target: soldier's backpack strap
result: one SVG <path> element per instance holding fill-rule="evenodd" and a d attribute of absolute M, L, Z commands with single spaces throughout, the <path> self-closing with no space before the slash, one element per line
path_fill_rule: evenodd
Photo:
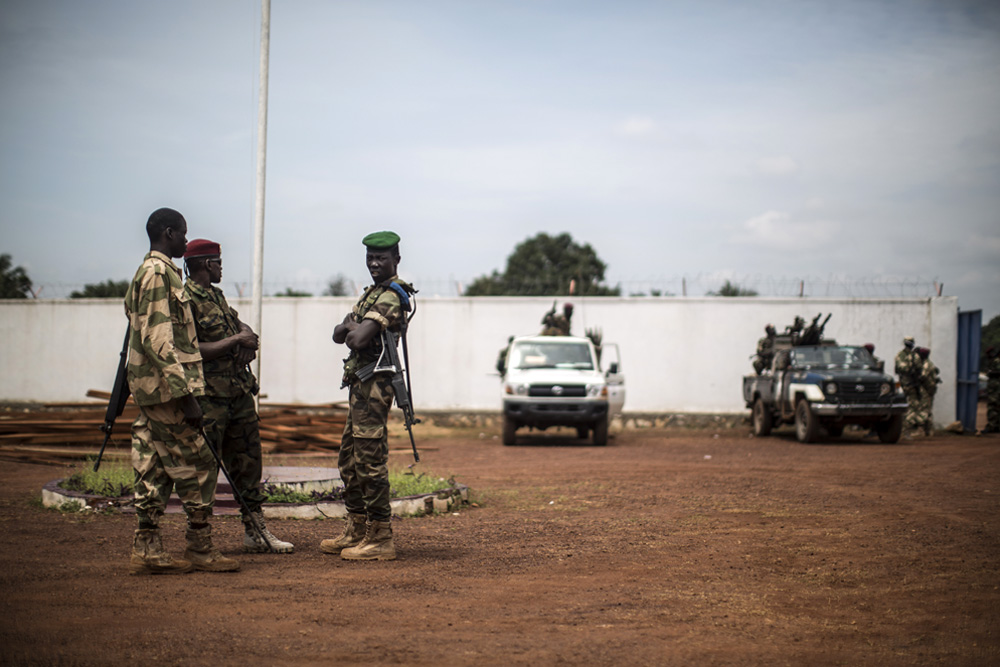
<path fill-rule="evenodd" d="M 409 312 L 411 308 L 410 296 L 412 292 L 402 285 L 392 280 L 389 285 L 390 288 L 397 293 L 400 299 L 403 312 Z"/>

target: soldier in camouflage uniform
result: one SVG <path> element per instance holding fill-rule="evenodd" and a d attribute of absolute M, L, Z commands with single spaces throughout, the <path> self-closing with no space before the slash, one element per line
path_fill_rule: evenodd
<path fill-rule="evenodd" d="M 348 517 L 343 533 L 337 538 L 322 540 L 320 550 L 350 560 L 390 560 L 396 557 L 391 525 L 390 488 L 388 478 L 387 418 L 394 396 L 390 375 L 377 373 L 365 381 L 358 379 L 357 371 L 379 359 L 382 352 L 381 331 L 400 332 L 404 316 L 404 303 L 415 290 L 395 275 L 399 259 L 399 236 L 391 231 L 371 233 L 362 240 L 366 248 L 366 263 L 373 281 L 343 321 L 334 328 L 333 342 L 347 345 L 351 352 L 345 362 L 343 384 L 350 387 L 348 416 L 339 451 L 338 464 L 345 491 L 345 501 Z"/>
<path fill-rule="evenodd" d="M 254 399 L 259 385 L 247 365 L 256 357 L 258 338 L 248 325 L 239 320 L 237 311 L 230 307 L 221 289 L 212 285 L 221 282 L 222 272 L 221 248 L 218 243 L 203 239 L 197 239 L 188 243 L 184 257 L 189 276 L 185 284 L 185 291 L 191 303 L 204 370 L 205 394 L 198 399 L 203 412 L 205 433 L 221 458 L 232 481 L 254 518 L 241 508 L 244 531 L 244 551 L 255 553 L 274 551 L 278 553 L 291 553 L 295 545 L 277 539 L 266 527 L 262 510 L 265 495 L 261 489 L 262 459 L 258 415 Z M 266 538 L 266 543 L 254 526 L 254 519 Z"/>
<path fill-rule="evenodd" d="M 123 304 L 131 326 L 127 374 L 129 387 L 140 412 L 132 428 L 135 508 L 138 520 L 130 563 L 131 573 L 182 573 L 195 569 L 209 571 L 238 571 L 239 562 L 225 557 L 212 545 L 210 519 L 215 499 L 217 464 L 200 433 L 203 414 L 196 398 L 204 393 L 203 371 L 192 312 L 181 279 L 181 272 L 170 258 L 183 256 L 186 246 L 187 224 L 181 213 L 164 207 L 151 213 L 146 226 L 151 248 L 130 284 Z M 163 550 L 159 522 L 172 489 L 177 491 L 188 519 L 185 559 L 175 559 Z"/>
<path fill-rule="evenodd" d="M 930 349 L 923 347 L 917 349 L 920 366 L 920 380 L 918 406 L 914 426 L 923 430 L 925 435 L 931 435 L 933 428 L 933 402 L 937 389 L 937 385 L 941 383 L 939 370 L 929 358 Z"/>
<path fill-rule="evenodd" d="M 562 314 L 556 314 L 554 310 L 547 312 L 542 322 L 544 326 L 541 335 L 552 336 L 569 336 L 571 328 L 571 320 L 573 312 L 573 305 L 565 302 Z"/>
<path fill-rule="evenodd" d="M 766 336 L 759 339 L 757 346 L 756 358 L 753 364 L 756 374 L 759 375 L 765 370 L 770 369 L 773 360 L 774 352 L 774 343 L 776 331 L 772 323 L 765 326 L 765 332 Z"/>
<path fill-rule="evenodd" d="M 1000 433 L 1000 349 L 991 346 L 986 352 L 988 363 L 986 368 L 987 380 L 987 423 L 982 433 Z"/>
<path fill-rule="evenodd" d="M 894 370 L 907 401 L 908 407 L 904 423 L 906 428 L 911 429 L 916 428 L 919 423 L 917 416 L 918 405 L 920 398 L 920 374 L 922 363 L 914 349 L 914 338 L 907 335 L 904 339 L 904 347 L 897 355 L 895 359 Z"/>

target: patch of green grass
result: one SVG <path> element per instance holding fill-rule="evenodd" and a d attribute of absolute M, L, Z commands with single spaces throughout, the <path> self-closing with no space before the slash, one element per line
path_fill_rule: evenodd
<path fill-rule="evenodd" d="M 396 498 L 437 492 L 452 489 L 458 485 L 453 478 L 445 478 L 427 473 L 416 473 L 412 470 L 400 471 L 389 470 L 390 496 Z M 315 491 L 308 493 L 294 491 L 280 485 L 268 484 L 263 488 L 266 498 L 265 502 L 276 503 L 308 503 L 342 501 L 344 491 L 342 487 L 329 491 Z"/>
<path fill-rule="evenodd" d="M 120 462 L 106 462 L 94 473 L 92 464 L 86 463 L 74 472 L 60 483 L 61 488 L 77 492 L 112 497 L 119 497 L 133 494 L 133 488 L 134 472 L 130 465 L 126 465 Z"/>
<path fill-rule="evenodd" d="M 131 466 L 118 462 L 105 462 L 97 472 L 92 471 L 92 463 L 85 463 L 59 484 L 63 489 L 108 497 L 119 497 L 132 495 L 134 474 Z M 388 471 L 392 498 L 396 498 L 450 490 L 458 486 L 453 477 L 447 478 L 424 472 L 417 473 L 410 469 Z M 339 488 L 329 492 L 319 492 L 305 493 L 293 491 L 280 485 L 268 484 L 264 486 L 267 503 L 308 503 L 338 501 L 343 500 L 343 489 Z"/>

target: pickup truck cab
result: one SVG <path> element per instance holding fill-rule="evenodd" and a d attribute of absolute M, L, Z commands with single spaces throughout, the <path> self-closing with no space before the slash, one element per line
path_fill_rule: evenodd
<path fill-rule="evenodd" d="M 525 336 L 515 338 L 511 341 L 502 373 L 503 429 L 503 445 L 515 445 L 517 430 L 522 427 L 545 429 L 552 426 L 575 427 L 580 438 L 593 437 L 593 445 L 607 445 L 609 420 L 621 412 L 625 397 L 625 387 L 617 345 L 604 343 L 597 349 L 589 338 L 566 336 Z M 606 365 L 606 370 L 602 370 L 602 360 Z"/>
<path fill-rule="evenodd" d="M 837 345 L 834 341 L 824 341 L 816 345 L 792 346 L 776 350 L 771 368 L 758 375 L 744 376 L 743 394 L 746 405 L 750 408 L 753 431 L 756 436 L 768 436 L 773 426 L 785 423 L 794 423 L 799 442 L 812 442 L 816 440 L 821 426 L 833 437 L 840 436 L 846 424 L 855 424 L 875 430 L 881 442 L 894 443 L 900 440 L 907 403 L 904 395 L 896 387 L 893 377 L 877 370 L 875 361 L 865 347 Z"/>

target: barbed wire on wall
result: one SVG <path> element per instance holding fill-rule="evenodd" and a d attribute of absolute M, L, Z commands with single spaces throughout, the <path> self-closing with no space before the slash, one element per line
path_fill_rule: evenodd
<path fill-rule="evenodd" d="M 618 287 L 622 297 L 700 297 L 719 292 L 727 284 L 765 297 L 864 298 L 923 298 L 942 295 L 944 285 L 935 279 L 901 276 L 780 276 L 764 274 L 726 275 L 705 273 L 654 277 L 632 277 L 604 283 L 610 287 Z M 320 296 L 327 292 L 331 281 L 278 279 L 264 282 L 264 296 L 282 295 L 287 293 Z M 464 281 L 452 277 L 416 277 L 411 280 L 424 297 L 460 297 L 471 280 Z M 36 298 L 60 299 L 84 288 L 82 283 L 43 283 L 34 285 L 33 292 Z M 341 287 L 344 296 L 357 297 L 369 282 L 367 278 L 344 276 Z M 230 298 L 249 298 L 253 292 L 248 282 L 224 282 L 221 286 Z"/>

